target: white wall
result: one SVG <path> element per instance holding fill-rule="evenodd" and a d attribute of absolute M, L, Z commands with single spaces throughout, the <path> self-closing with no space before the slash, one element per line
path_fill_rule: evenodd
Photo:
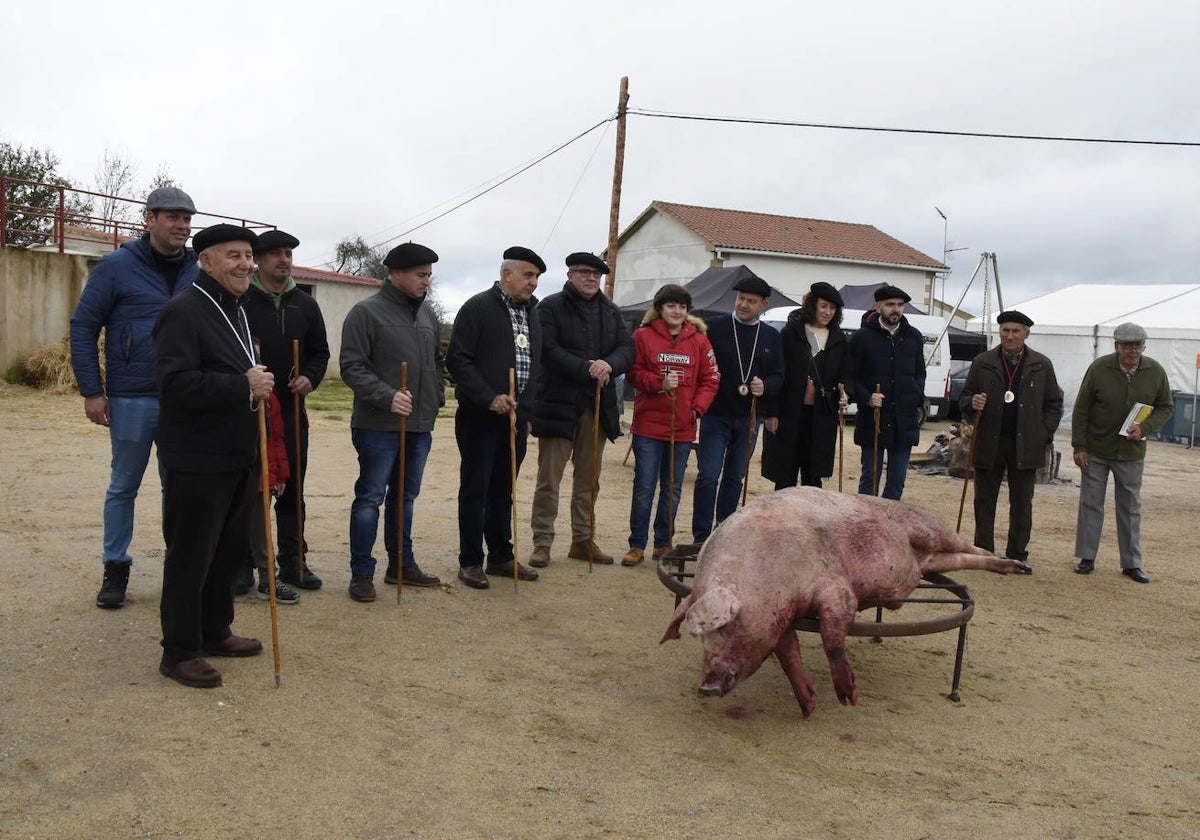
<path fill-rule="evenodd" d="M 340 379 L 339 361 L 342 326 L 348 312 L 356 303 L 378 292 L 378 287 L 345 283 L 334 283 L 300 279 L 301 284 L 313 285 L 313 296 L 320 308 L 325 322 L 331 355 L 326 375 Z"/>

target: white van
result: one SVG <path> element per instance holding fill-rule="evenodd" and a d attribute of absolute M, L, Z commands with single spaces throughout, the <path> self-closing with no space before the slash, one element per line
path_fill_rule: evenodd
<path fill-rule="evenodd" d="M 926 419 L 945 419 L 948 409 L 945 385 L 952 366 L 947 325 L 943 319 L 934 316 L 905 313 L 905 317 L 911 325 L 921 331 L 924 338 L 926 371 L 925 396 L 920 419 L 922 425 Z M 761 320 L 782 331 L 791 312 L 800 308 L 796 306 L 770 308 L 764 314 Z M 864 310 L 844 309 L 841 327 L 849 338 L 861 323 Z M 852 401 L 847 411 L 848 416 L 853 415 L 857 408 Z"/>

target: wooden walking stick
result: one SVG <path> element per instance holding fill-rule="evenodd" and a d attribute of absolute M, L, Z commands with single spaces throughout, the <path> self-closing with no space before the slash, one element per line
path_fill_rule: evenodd
<path fill-rule="evenodd" d="M 277 612 L 275 572 L 275 557 L 271 531 L 270 500 L 270 483 L 267 434 L 267 399 L 260 400 L 257 408 L 260 464 L 260 483 L 267 564 L 270 621 L 274 662 L 274 681 L 277 688 L 281 686 L 280 651 Z"/>
<path fill-rule="evenodd" d="M 838 387 L 839 391 L 839 397 L 838 416 L 839 428 L 838 447 L 839 451 L 838 464 L 838 491 L 842 493 L 843 487 L 844 438 L 844 432 L 845 424 L 844 419 L 845 415 L 842 401 L 845 397 L 845 392 L 844 385 L 839 383 Z"/>
<path fill-rule="evenodd" d="M 405 483 L 407 420 L 407 415 L 401 415 L 399 429 L 398 466 L 398 477 L 395 491 L 398 496 L 397 570 L 397 604 L 400 603 L 403 587 L 403 573 L 405 522 L 405 499 L 404 495 Z M 400 388 L 402 392 L 407 391 L 408 363 L 402 361 Z"/>
<path fill-rule="evenodd" d="M 510 457 L 511 503 L 512 524 L 513 572 L 514 592 L 517 592 L 518 582 L 519 560 L 517 537 L 517 498 L 516 494 L 517 466 L 516 440 L 517 434 L 517 417 L 515 403 L 516 396 L 515 369 L 510 367 L 509 376 L 509 396 L 515 401 L 509 411 L 510 428 L 509 433 Z"/>
<path fill-rule="evenodd" d="M 741 501 L 742 508 L 746 504 L 748 489 L 751 462 L 755 440 L 754 435 L 756 424 L 756 416 L 757 396 L 752 395 L 751 400 L 749 420 L 749 425 L 747 437 L 747 452 L 745 466 L 745 471 Z"/>
<path fill-rule="evenodd" d="M 968 451 L 968 455 L 956 525 L 956 534 L 960 531 L 963 515 L 968 484 L 972 476 L 974 451 L 982 419 L 982 413 L 977 411 L 972 431 L 972 435 Z"/>
<path fill-rule="evenodd" d="M 872 474 L 872 495 L 878 495 L 879 472 L 878 460 L 879 458 L 879 442 L 881 419 L 881 407 L 877 405 L 874 409 L 874 432 L 873 451 Z M 881 386 L 877 383 L 875 387 L 875 394 L 881 393 Z"/>
<path fill-rule="evenodd" d="M 676 418 L 675 414 L 676 404 L 676 391 L 672 390 L 668 392 L 671 413 L 669 425 L 669 458 L 668 513 L 668 549 L 673 548 L 674 526 L 674 482 L 676 431 Z"/>
<path fill-rule="evenodd" d="M 297 580 L 303 580 L 303 573 L 305 565 L 305 551 L 303 505 L 303 468 L 301 439 L 302 423 L 301 394 L 293 391 L 294 425 L 295 454 L 292 480 L 295 497 L 297 529 L 297 550 L 296 554 Z M 293 340 L 293 365 L 290 380 L 300 377 L 299 340 Z"/>
<path fill-rule="evenodd" d="M 588 552 L 589 574 L 592 570 L 594 559 L 595 540 L 594 536 L 595 524 L 595 507 L 598 490 L 598 464 L 601 392 L 602 386 L 600 380 L 596 380 L 593 419 L 593 431 L 592 466 L 590 491 L 589 538 Z"/>

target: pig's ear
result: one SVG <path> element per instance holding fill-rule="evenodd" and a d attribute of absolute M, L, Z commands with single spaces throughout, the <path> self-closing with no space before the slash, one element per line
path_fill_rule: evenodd
<path fill-rule="evenodd" d="M 685 626 L 691 635 L 696 636 L 713 631 L 727 624 L 735 617 L 741 606 L 740 602 L 732 592 L 722 587 L 713 587 L 691 605 L 687 612 Z"/>

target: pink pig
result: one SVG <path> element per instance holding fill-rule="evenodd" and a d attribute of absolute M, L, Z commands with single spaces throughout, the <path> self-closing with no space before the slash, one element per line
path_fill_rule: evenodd
<path fill-rule="evenodd" d="M 703 639 L 704 659 L 700 694 L 724 695 L 755 672 L 770 653 L 774 652 L 789 680 L 806 719 L 815 707 L 813 680 L 803 666 L 793 621 L 802 617 L 817 618 L 836 693 L 842 705 L 858 703 L 854 674 L 845 651 L 846 633 L 864 599 L 907 598 L 927 573 L 977 568 L 1004 574 L 1018 571 L 1017 561 L 999 558 L 961 538 L 936 515 L 903 502 L 803 487 L 783 490 L 755 500 L 725 520 L 701 548 L 692 592 L 677 608 L 661 641 L 679 637 L 680 624 Z"/>

